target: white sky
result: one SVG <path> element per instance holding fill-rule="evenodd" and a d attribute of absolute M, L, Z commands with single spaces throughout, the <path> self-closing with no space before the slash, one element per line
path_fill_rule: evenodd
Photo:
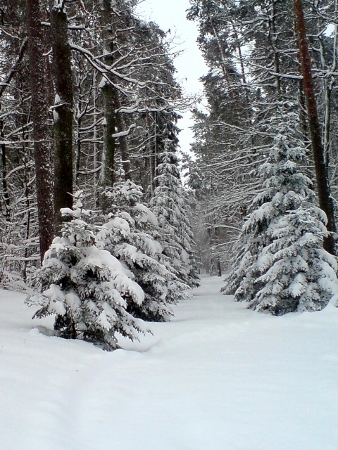
<path fill-rule="evenodd" d="M 144 19 L 154 21 L 165 31 L 171 30 L 171 34 L 177 36 L 177 40 L 180 44 L 178 48 L 185 52 L 175 59 L 175 66 L 178 72 L 177 77 L 184 90 L 188 94 L 202 94 L 202 84 L 197 80 L 208 72 L 196 42 L 198 33 L 196 23 L 186 20 L 186 11 L 190 6 L 189 0 L 145 0 L 138 6 L 138 11 Z M 188 151 L 190 142 L 192 142 L 192 132 L 189 128 L 193 123 L 190 113 L 185 113 L 183 118 L 178 124 L 181 131 L 179 135 L 180 143 L 182 151 Z"/>

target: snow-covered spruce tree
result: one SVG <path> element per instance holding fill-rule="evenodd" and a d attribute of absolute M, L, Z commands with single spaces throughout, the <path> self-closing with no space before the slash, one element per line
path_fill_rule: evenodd
<path fill-rule="evenodd" d="M 180 300 L 186 298 L 188 286 L 183 283 L 161 262 L 162 248 L 158 241 L 158 230 L 156 216 L 141 202 L 143 194 L 141 188 L 129 180 L 125 182 L 116 183 L 110 192 L 106 190 L 106 205 L 110 204 L 110 212 L 105 223 L 98 234 L 98 240 L 100 247 L 105 248 L 132 272 L 135 280 L 144 292 L 144 299 L 143 303 L 127 302 L 127 310 L 134 316 L 149 321 L 166 321 L 172 314 L 171 305 L 176 303 Z"/>
<path fill-rule="evenodd" d="M 142 326 L 126 311 L 127 303 L 132 302 L 142 304 L 144 297 L 143 291 L 137 283 L 132 279 L 132 275 L 123 267 L 119 261 L 106 250 L 99 249 L 96 245 L 93 227 L 83 219 L 87 212 L 82 209 L 81 201 L 78 197 L 74 209 L 62 209 L 62 215 L 72 219 L 63 223 L 61 237 L 56 237 L 45 255 L 41 269 L 36 272 L 33 285 L 38 292 L 27 300 L 28 306 L 40 306 L 34 316 L 39 318 L 55 314 L 54 328 L 58 336 L 69 339 L 80 339 L 91 342 L 107 350 L 113 350 L 118 348 L 116 332 L 131 339 L 137 339 L 137 332 L 143 332 Z"/>
<path fill-rule="evenodd" d="M 164 262 L 165 264 L 169 263 L 172 268 L 180 279 L 191 287 L 199 286 L 199 279 L 197 274 L 196 263 L 192 248 L 194 241 L 193 232 L 189 220 L 187 212 L 187 204 L 184 190 L 181 182 L 178 164 L 178 158 L 175 152 L 174 143 L 172 140 L 166 138 L 165 143 L 164 151 L 158 155 L 158 164 L 156 168 L 155 185 L 153 197 L 151 198 L 150 205 L 155 214 L 158 219 L 160 230 L 160 242 L 163 248 Z"/>
<path fill-rule="evenodd" d="M 256 285 L 260 288 L 250 305 L 251 308 L 262 311 L 267 310 L 275 315 L 280 315 L 294 311 L 314 311 L 323 309 L 328 303 L 332 297 L 338 294 L 338 285 L 336 275 L 337 266 L 335 258 L 322 248 L 323 238 L 327 233 L 325 225 L 326 217 L 322 210 L 312 204 L 304 205 L 272 222 L 267 232 L 272 241 L 270 245 L 262 250 L 257 261 L 258 269 L 262 274 L 256 281 Z"/>
<path fill-rule="evenodd" d="M 235 295 L 235 299 L 248 301 L 250 308 L 262 311 L 267 311 L 275 315 L 281 315 L 289 312 L 307 310 L 312 311 L 322 309 L 337 292 L 336 263 L 334 258 L 322 248 L 323 238 L 327 233 L 325 225 L 326 221 L 325 214 L 314 204 L 315 196 L 311 186 L 311 180 L 302 172 L 301 165 L 306 161 L 306 152 L 302 140 L 297 137 L 295 115 L 290 112 L 280 116 L 280 123 L 267 161 L 261 168 L 261 173 L 264 178 L 263 191 L 253 201 L 251 211 L 243 227 L 239 240 L 243 246 L 223 291 Z"/>

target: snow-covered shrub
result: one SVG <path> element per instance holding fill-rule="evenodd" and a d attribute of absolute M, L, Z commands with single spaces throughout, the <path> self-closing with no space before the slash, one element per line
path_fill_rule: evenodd
<path fill-rule="evenodd" d="M 261 173 L 264 178 L 263 190 L 253 201 L 251 211 L 243 227 L 239 240 L 241 247 L 237 260 L 228 278 L 224 292 L 235 295 L 235 299 L 248 301 L 251 308 L 279 315 L 298 310 L 321 310 L 337 292 L 336 264 L 335 259 L 322 248 L 323 237 L 327 234 L 325 213 L 314 205 L 315 198 L 311 181 L 301 170 L 301 166 L 306 160 L 306 153 L 303 142 L 295 131 L 295 116 L 291 113 L 286 113 L 280 119 L 280 123 L 267 161 L 261 168 Z"/>
<path fill-rule="evenodd" d="M 110 194 L 106 193 L 110 203 L 110 212 L 105 223 L 98 234 L 98 239 L 101 248 L 105 248 L 132 272 L 136 281 L 143 289 L 145 297 L 143 303 L 128 302 L 127 309 L 134 316 L 150 321 L 164 321 L 172 315 L 171 305 L 186 297 L 186 286 L 174 275 L 170 269 L 160 262 L 162 255 L 162 247 L 157 240 L 158 234 L 157 220 L 154 214 L 141 201 L 143 193 L 140 187 L 130 181 L 116 183 Z"/>
<path fill-rule="evenodd" d="M 133 276 L 121 264 L 118 260 L 107 251 L 97 247 L 94 233 L 92 227 L 83 218 L 86 212 L 82 210 L 82 202 L 78 199 L 77 203 L 73 210 L 66 209 L 62 211 L 64 215 L 70 216 L 71 220 L 63 224 L 61 236 L 54 239 L 50 249 L 46 252 L 41 269 L 36 272 L 33 285 L 39 291 L 27 300 L 28 305 L 40 307 L 34 316 L 40 318 L 51 314 L 56 316 L 54 327 L 60 337 L 71 339 L 82 339 L 98 345 L 107 350 L 112 350 L 118 347 L 116 332 L 131 339 L 137 338 L 137 332 L 142 331 L 140 324 L 127 311 L 127 304 L 131 302 L 140 305 L 144 300 L 144 294 L 139 285 L 133 280 Z"/>

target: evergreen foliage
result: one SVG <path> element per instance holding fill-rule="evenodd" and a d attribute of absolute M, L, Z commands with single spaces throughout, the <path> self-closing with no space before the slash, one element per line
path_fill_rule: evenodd
<path fill-rule="evenodd" d="M 294 113 L 281 110 L 281 115 L 271 120 L 276 124 L 280 123 L 267 161 L 261 168 L 261 174 L 264 179 L 263 190 L 253 201 L 251 211 L 244 225 L 239 239 L 242 249 L 225 286 L 224 291 L 235 295 L 235 299 L 248 301 L 251 308 L 279 315 L 298 310 L 321 310 L 337 291 L 336 264 L 335 259 L 322 248 L 322 241 L 327 232 L 325 226 L 326 220 L 325 215 L 314 203 L 314 193 L 311 187 L 311 180 L 301 171 L 306 157 L 306 152 L 302 141 L 295 130 L 296 118 Z"/>
<path fill-rule="evenodd" d="M 262 311 L 266 310 L 275 315 L 280 315 L 294 311 L 313 311 L 320 310 L 327 305 L 330 300 L 338 291 L 336 275 L 337 266 L 335 258 L 322 248 L 323 238 L 326 234 L 325 222 L 326 218 L 322 211 L 318 207 L 311 205 L 305 205 L 278 219 L 276 223 L 269 227 L 268 233 L 272 243 L 261 251 L 257 262 L 258 269 L 261 275 L 255 282 L 259 289 L 249 307 Z"/>
<path fill-rule="evenodd" d="M 157 219 L 150 209 L 141 203 L 143 194 L 141 188 L 129 180 L 123 183 L 116 183 L 113 189 L 106 193 L 110 206 L 111 212 L 98 235 L 101 247 L 106 249 L 131 271 L 137 283 L 143 289 L 145 297 L 143 303 L 128 302 L 127 309 L 132 315 L 150 321 L 163 321 L 167 319 L 173 314 L 170 305 L 175 304 L 180 300 L 186 297 L 187 286 L 182 283 L 170 269 L 169 265 L 165 265 L 160 261 L 162 257 L 162 247 L 158 241 L 159 236 Z"/>
<path fill-rule="evenodd" d="M 193 147 L 197 157 L 197 165 L 203 176 L 197 188 L 201 203 L 201 210 L 204 214 L 206 254 L 210 255 L 210 264 L 218 257 L 224 266 L 231 262 L 238 251 L 233 244 L 237 241 L 243 220 L 253 199 L 260 188 L 259 181 L 255 176 L 256 170 L 265 161 L 267 149 L 271 147 L 275 131 L 270 125 L 271 117 L 275 115 L 277 105 L 281 102 L 293 102 L 299 116 L 299 128 L 305 145 L 309 144 L 310 128 L 306 112 L 304 83 L 301 79 L 295 20 L 292 0 L 279 1 L 273 0 L 260 1 L 254 0 L 241 1 L 227 0 L 191 0 L 191 7 L 188 11 L 188 19 L 196 21 L 199 27 L 198 42 L 209 71 L 202 79 L 209 108 L 202 111 L 195 111 L 195 142 Z M 329 76 L 330 68 L 336 67 L 337 29 L 328 29 L 328 21 L 337 16 L 337 8 L 333 1 L 317 2 L 315 6 L 310 2 L 303 2 L 312 62 L 312 70 L 315 75 L 315 91 L 311 98 L 317 98 L 326 163 L 321 165 L 322 175 L 316 186 L 319 194 L 322 186 L 327 184 L 327 178 L 322 172 L 328 171 L 331 191 L 335 196 L 336 160 L 335 141 L 336 115 L 335 76 Z M 313 172 L 313 164 L 309 160 L 305 162 Z M 310 178 L 314 179 L 314 174 L 309 172 Z"/>
<path fill-rule="evenodd" d="M 209 70 L 202 79 L 208 107 L 202 111 L 195 109 L 195 158 L 187 160 L 194 213 L 189 210 L 188 195 L 181 182 L 177 150 L 179 143 L 178 112 L 189 106 L 175 77 L 174 50 L 169 33 L 138 17 L 135 0 L 62 2 L 57 6 L 50 1 L 42 22 L 30 7 L 39 7 L 37 1 L 11 0 L 0 8 L 1 27 L 0 94 L 1 106 L 0 129 L 0 283 L 4 288 L 23 288 L 40 263 L 38 245 L 40 240 L 42 254 L 54 237 L 50 218 L 62 208 L 68 217 L 46 254 L 42 267 L 34 276 L 34 286 L 40 292 L 27 302 L 40 306 L 36 317 L 55 314 L 55 330 L 62 337 L 88 340 L 108 349 L 117 348 L 116 332 L 134 339 L 139 328 L 137 318 L 152 321 L 167 320 L 172 314 L 171 305 L 186 296 L 186 288 L 198 285 L 192 223 L 203 263 L 210 273 L 220 273 L 237 257 L 225 289 L 239 300 L 246 300 L 253 309 L 279 314 L 297 310 L 318 310 L 325 306 L 336 290 L 335 261 L 321 248 L 327 234 L 325 214 L 316 207 L 311 182 L 314 178 L 313 162 L 307 154 L 311 125 L 305 106 L 306 82 L 300 71 L 292 0 L 191 0 L 187 18 L 197 22 L 199 30 L 198 44 Z M 315 73 L 312 99 L 318 104 L 317 139 L 322 132 L 322 176 L 318 177 L 317 193 L 323 185 L 337 192 L 337 42 L 337 3 L 326 1 L 303 3 L 307 33 L 311 58 L 305 74 Z M 97 210 L 99 231 L 88 222 L 79 197 L 75 209 L 71 210 L 71 191 L 74 186 L 87 192 L 88 207 Z M 51 72 L 43 55 L 49 55 L 55 70 Z M 62 148 L 67 141 L 68 157 L 64 161 Z M 144 203 L 140 186 L 145 190 L 148 208 Z M 245 215 L 246 221 L 238 238 Z M 53 133 L 52 116 L 56 126 Z"/>
<path fill-rule="evenodd" d="M 194 239 L 192 230 L 186 209 L 187 205 L 184 190 L 181 183 L 178 165 L 178 158 L 173 148 L 174 144 L 168 139 L 165 143 L 165 149 L 158 157 L 158 164 L 156 169 L 155 186 L 154 194 L 151 200 L 151 207 L 158 219 L 160 232 L 160 242 L 163 248 L 163 254 L 168 258 L 173 269 L 179 278 L 191 287 L 198 285 L 198 277 L 196 271 L 196 264 L 193 252 Z"/>
<path fill-rule="evenodd" d="M 28 298 L 27 303 L 31 306 L 40 306 L 34 317 L 40 318 L 52 314 L 56 315 L 54 327 L 58 336 L 68 339 L 80 339 L 91 342 L 107 350 L 115 350 L 118 346 L 116 332 L 131 339 L 137 339 L 137 333 L 143 329 L 127 311 L 127 304 L 131 302 L 141 304 L 144 299 L 143 291 L 133 279 L 132 275 L 124 268 L 118 260 L 107 251 L 97 247 L 93 228 L 84 219 L 86 212 L 82 210 L 81 200 L 77 198 L 77 203 L 73 210 L 65 209 L 61 213 L 70 217 L 70 221 L 64 222 L 61 236 L 54 239 L 52 244 L 46 254 L 41 268 L 36 273 L 34 279 L 34 287 L 40 292 Z"/>

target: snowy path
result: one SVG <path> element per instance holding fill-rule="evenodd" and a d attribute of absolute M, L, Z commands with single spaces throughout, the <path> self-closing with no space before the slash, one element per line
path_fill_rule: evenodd
<path fill-rule="evenodd" d="M 204 278 L 202 286 L 194 291 L 195 297 L 177 306 L 175 319 L 170 323 L 152 324 L 153 336 L 148 335 L 138 343 L 124 342 L 125 350 L 107 353 L 83 342 L 67 341 L 44 335 L 31 328 L 42 323 L 30 320 L 32 311 L 25 307 L 21 295 L 0 291 L 0 450 L 338 450 L 338 310 L 331 307 L 320 313 L 293 314 L 277 318 L 246 310 L 245 306 L 219 294 L 220 280 L 216 278 Z"/>

